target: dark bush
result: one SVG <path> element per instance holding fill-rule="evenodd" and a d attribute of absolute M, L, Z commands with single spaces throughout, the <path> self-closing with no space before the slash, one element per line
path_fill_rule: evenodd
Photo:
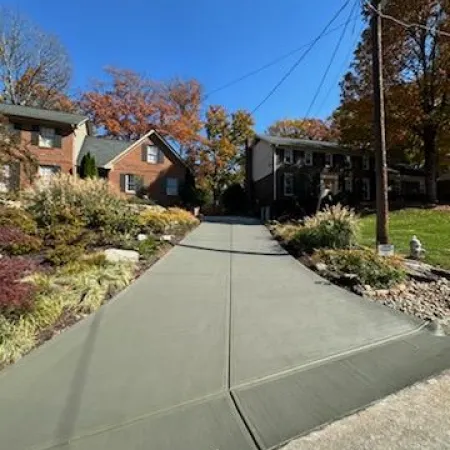
<path fill-rule="evenodd" d="M 222 196 L 222 202 L 226 212 L 233 214 L 246 212 L 247 206 L 247 199 L 245 191 L 240 184 L 233 184 L 228 187 L 224 192 Z"/>
<path fill-rule="evenodd" d="M 0 249 L 11 255 L 23 255 L 39 251 L 42 246 L 42 241 L 35 237 L 27 235 L 21 230 L 16 228 L 0 226 Z"/>
<path fill-rule="evenodd" d="M 37 227 L 36 222 L 30 214 L 23 210 L 18 208 L 6 207 L 0 207 L 0 227 L 6 227 L 17 228 L 27 234 L 32 234 L 36 233 Z"/>
<path fill-rule="evenodd" d="M 31 284 L 21 280 L 35 271 L 37 267 L 34 262 L 23 258 L 12 258 L 4 257 L 0 259 L 0 314 L 7 315 L 13 313 L 19 313 L 31 309 L 33 305 L 34 296 L 36 291 L 35 287 Z"/>

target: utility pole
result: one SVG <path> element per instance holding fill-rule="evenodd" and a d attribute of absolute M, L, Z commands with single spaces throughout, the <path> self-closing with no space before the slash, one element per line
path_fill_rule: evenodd
<path fill-rule="evenodd" d="M 374 124 L 375 146 L 376 174 L 376 184 L 377 236 L 377 244 L 389 244 L 388 227 L 388 215 L 389 211 L 388 202 L 388 179 L 387 166 L 386 143 L 385 116 L 384 82 L 383 77 L 382 29 L 381 4 L 383 0 L 370 0 L 373 8 L 371 24 L 372 34 L 373 83 L 374 105 Z"/>

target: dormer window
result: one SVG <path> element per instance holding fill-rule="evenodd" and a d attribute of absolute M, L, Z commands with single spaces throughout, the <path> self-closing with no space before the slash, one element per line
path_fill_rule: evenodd
<path fill-rule="evenodd" d="M 305 154 L 304 160 L 305 166 L 312 166 L 313 164 L 313 154 L 314 153 L 306 151 Z"/>

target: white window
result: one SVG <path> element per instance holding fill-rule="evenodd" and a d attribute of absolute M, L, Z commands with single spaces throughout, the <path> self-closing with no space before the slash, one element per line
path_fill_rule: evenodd
<path fill-rule="evenodd" d="M 351 177 L 346 177 L 345 180 L 345 187 L 344 185 L 345 192 L 353 192 L 353 181 Z"/>
<path fill-rule="evenodd" d="M 333 155 L 329 153 L 326 153 L 325 156 L 325 165 L 331 167 L 333 166 Z"/>
<path fill-rule="evenodd" d="M 312 166 L 313 164 L 313 153 L 311 152 L 305 152 L 305 157 L 304 161 L 306 166 Z"/>
<path fill-rule="evenodd" d="M 40 127 L 39 134 L 39 147 L 49 148 L 53 148 L 55 143 L 55 133 L 56 135 L 55 129 L 51 128 L 44 127 Z"/>
<path fill-rule="evenodd" d="M 363 156 L 362 162 L 363 168 L 363 170 L 370 170 L 370 160 L 368 156 Z"/>
<path fill-rule="evenodd" d="M 138 182 L 137 177 L 134 175 L 130 174 L 126 174 L 125 177 L 125 192 L 128 193 L 136 193 Z"/>
<path fill-rule="evenodd" d="M 294 195 L 294 174 L 290 173 L 285 173 L 284 176 L 284 195 L 286 196 L 290 196 Z"/>
<path fill-rule="evenodd" d="M 41 165 L 43 166 L 39 166 L 39 168 L 38 173 L 40 178 L 44 180 L 48 180 L 55 176 L 59 171 L 60 170 L 59 166 L 51 166 Z"/>
<path fill-rule="evenodd" d="M 288 164 L 292 164 L 294 162 L 293 151 L 292 149 L 285 149 L 284 152 L 284 163 Z"/>
<path fill-rule="evenodd" d="M 346 167 L 348 168 L 352 168 L 352 158 L 351 156 L 347 156 L 345 157 Z"/>
<path fill-rule="evenodd" d="M 147 162 L 153 164 L 157 164 L 158 162 L 158 149 L 156 146 L 152 145 L 148 145 L 146 148 L 146 158 Z"/>
<path fill-rule="evenodd" d="M 9 191 L 10 181 L 10 174 L 11 174 L 9 165 L 2 165 L 4 166 L 0 166 L 0 192 L 7 192 Z"/>
<path fill-rule="evenodd" d="M 179 192 L 179 185 L 178 181 L 180 181 L 176 178 L 167 178 L 166 183 L 166 195 L 171 196 L 177 196 Z"/>
<path fill-rule="evenodd" d="M 368 178 L 363 178 L 362 183 L 362 197 L 364 201 L 369 201 L 371 198 L 371 190 L 370 179 Z"/>

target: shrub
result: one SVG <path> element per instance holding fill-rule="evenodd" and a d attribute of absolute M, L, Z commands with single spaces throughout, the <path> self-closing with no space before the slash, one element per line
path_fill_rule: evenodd
<path fill-rule="evenodd" d="M 151 258 L 155 253 L 157 250 L 159 245 L 155 238 L 151 236 L 149 236 L 143 241 L 139 242 L 136 248 L 142 258 L 147 259 Z"/>
<path fill-rule="evenodd" d="M 194 226 L 198 224 L 198 219 L 192 214 L 190 212 L 180 208 L 173 207 L 167 210 L 162 214 L 165 216 L 169 223 L 170 228 L 181 228 L 185 230 L 193 228 Z"/>
<path fill-rule="evenodd" d="M 0 227 L 16 228 L 27 234 L 36 234 L 37 226 L 36 222 L 31 215 L 22 209 L 18 208 L 10 207 L 0 207 Z"/>
<path fill-rule="evenodd" d="M 0 227 L 0 249 L 11 255 L 23 255 L 39 251 L 42 246 L 42 241 L 35 237 L 26 235 L 24 232 L 17 228 L 5 227 Z"/>
<path fill-rule="evenodd" d="M 139 217 L 139 221 L 142 227 L 147 230 L 153 233 L 158 234 L 162 234 L 166 232 L 169 227 L 170 223 L 169 217 L 165 214 L 165 210 L 161 210 L 160 208 L 148 208 L 141 212 Z"/>
<path fill-rule="evenodd" d="M 28 259 L 4 257 L 0 259 L 0 314 L 8 315 L 22 312 L 31 309 L 33 305 L 33 301 L 35 293 L 35 287 L 31 284 L 22 280 L 29 274 L 36 270 L 36 264 Z"/>
<path fill-rule="evenodd" d="M 372 250 L 368 249 L 361 250 L 319 250 L 313 256 L 313 261 L 325 263 L 331 270 L 337 272 L 357 275 L 362 285 L 369 285 L 375 288 L 384 288 L 389 287 L 398 283 L 405 279 L 406 275 L 400 259 L 395 257 L 382 257 Z"/>
<path fill-rule="evenodd" d="M 106 180 L 92 178 L 82 179 L 69 175 L 62 174 L 52 178 L 48 184 L 44 185 L 37 184 L 29 193 L 30 209 L 41 226 L 50 227 L 58 224 L 75 223 L 82 223 L 90 228 L 102 230 L 108 233 L 130 233 L 135 231 L 138 225 L 137 216 L 131 212 L 128 202 L 112 191 Z"/>
<path fill-rule="evenodd" d="M 353 210 L 338 205 L 336 206 L 328 207 L 314 216 L 306 218 L 303 225 L 292 237 L 290 243 L 295 250 L 299 252 L 312 253 L 314 250 L 322 248 L 335 249 L 345 249 L 353 247 L 356 244 L 358 231 L 358 220 Z"/>
<path fill-rule="evenodd" d="M 47 250 L 46 255 L 46 260 L 55 266 L 59 266 L 74 262 L 80 259 L 83 255 L 85 251 L 85 247 L 82 243 L 72 244 L 68 245 L 63 243 L 64 244 L 58 244 L 53 248 Z"/>
<path fill-rule="evenodd" d="M 34 347 L 36 340 L 36 331 L 33 324 L 23 319 L 16 321 L 10 321 L 4 316 L 0 315 L 0 366 L 6 364 L 12 363 L 19 359 L 22 355 L 26 353 Z"/>
<path fill-rule="evenodd" d="M 244 188 L 240 184 L 236 183 L 229 186 L 224 192 L 222 196 L 222 200 L 225 210 L 230 213 L 239 213 L 245 211 L 247 206 L 247 197 Z"/>

